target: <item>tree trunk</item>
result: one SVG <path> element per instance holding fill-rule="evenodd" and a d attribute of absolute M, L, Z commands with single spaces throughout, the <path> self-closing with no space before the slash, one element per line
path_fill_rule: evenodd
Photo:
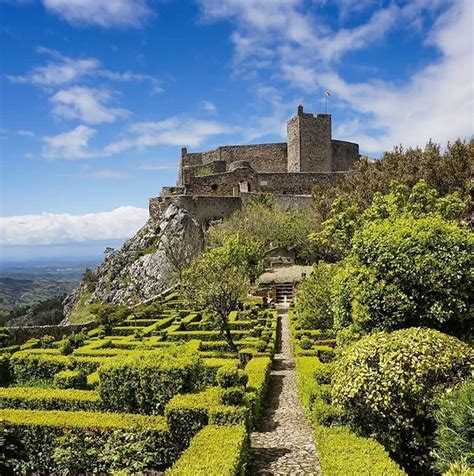
<path fill-rule="evenodd" d="M 238 349 L 234 342 L 232 337 L 231 332 L 227 324 L 226 319 L 223 319 L 221 315 L 221 333 L 223 337 L 231 349 L 232 352 L 238 353 Z"/>

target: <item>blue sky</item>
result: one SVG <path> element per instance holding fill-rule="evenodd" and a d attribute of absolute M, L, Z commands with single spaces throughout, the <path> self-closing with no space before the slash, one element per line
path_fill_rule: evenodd
<path fill-rule="evenodd" d="M 175 183 L 180 146 L 187 146 L 192 152 L 228 143 L 284 141 L 285 123 L 300 102 L 313 113 L 323 110 L 324 90 L 332 91 L 333 137 L 359 142 L 362 152 L 374 157 L 397 144 L 424 145 L 429 138 L 444 143 L 457 137 L 468 138 L 473 132 L 473 2 L 469 0 L 311 0 L 0 0 L 2 58 L 0 146 L 1 158 L 1 238 L 3 258 L 50 255 L 70 249 L 88 254 L 133 234 L 146 221 L 148 197 L 158 195 L 162 186 Z"/>

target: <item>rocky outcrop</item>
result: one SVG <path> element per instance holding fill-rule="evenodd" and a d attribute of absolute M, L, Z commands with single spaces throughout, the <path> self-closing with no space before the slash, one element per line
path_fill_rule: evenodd
<path fill-rule="evenodd" d="M 136 235 L 125 242 L 121 249 L 108 254 L 96 271 L 96 279 L 94 284 L 83 282 L 71 293 L 66 298 L 64 302 L 65 325 L 70 322 L 70 316 L 81 306 L 97 303 L 108 303 L 134 305 L 158 294 L 177 281 L 180 271 L 191 259 L 202 251 L 203 243 L 203 231 L 201 226 L 188 211 L 172 203 L 161 216 L 159 220 L 149 219 L 143 228 L 138 231 Z"/>

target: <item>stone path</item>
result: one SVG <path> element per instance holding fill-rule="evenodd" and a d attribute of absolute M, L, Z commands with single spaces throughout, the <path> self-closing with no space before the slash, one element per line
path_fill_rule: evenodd
<path fill-rule="evenodd" d="M 264 411 L 259 425 L 251 435 L 251 459 L 248 475 L 320 475 L 320 469 L 313 439 L 312 431 L 306 421 L 299 399 L 296 382 L 295 367 L 290 341 L 290 329 L 289 318 L 285 307 L 279 306 L 279 318 L 281 325 L 280 342 L 273 362 Z"/>

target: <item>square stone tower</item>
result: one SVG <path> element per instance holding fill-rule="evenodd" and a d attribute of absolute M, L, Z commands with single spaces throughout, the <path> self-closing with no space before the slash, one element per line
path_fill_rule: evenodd
<path fill-rule="evenodd" d="M 297 111 L 297 115 L 288 121 L 287 125 L 288 147 L 288 172 L 332 172 L 332 145 L 331 114 L 320 114 L 316 115 L 304 113 L 303 106 L 299 105 Z"/>

